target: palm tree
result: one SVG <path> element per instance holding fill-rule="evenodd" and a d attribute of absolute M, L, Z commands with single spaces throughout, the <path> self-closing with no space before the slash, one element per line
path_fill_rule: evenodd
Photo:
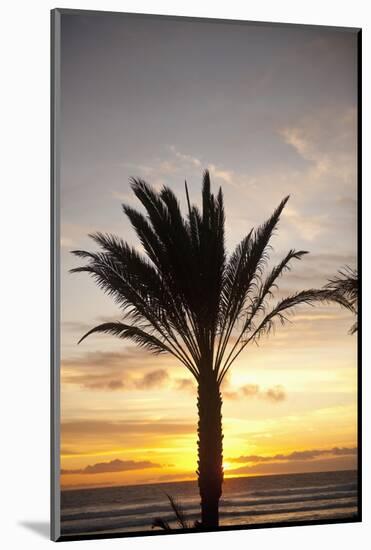
<path fill-rule="evenodd" d="M 234 362 L 249 343 L 254 342 L 274 328 L 276 322 L 285 323 L 287 313 L 300 304 L 313 304 L 318 300 L 327 299 L 325 290 L 306 290 L 295 293 L 270 305 L 278 279 L 289 266 L 291 261 L 300 259 L 308 252 L 291 249 L 278 265 L 266 273 L 270 239 L 275 230 L 288 197 L 282 201 L 267 221 L 244 237 L 228 258 L 226 253 L 224 232 L 225 220 L 222 189 L 215 197 L 211 192 L 209 171 L 204 171 L 201 209 L 191 204 L 186 183 L 187 217 L 182 215 L 176 196 L 170 188 L 164 186 L 159 193 L 141 179 L 131 179 L 131 188 L 146 211 L 146 216 L 127 205 L 123 205 L 123 211 L 129 219 L 144 249 L 145 256 L 118 237 L 108 234 L 96 233 L 90 236 L 100 248 L 100 252 L 72 251 L 75 255 L 86 260 L 86 264 L 70 271 L 89 273 L 101 289 L 115 300 L 121 311 L 121 320 L 100 324 L 85 334 L 80 342 L 93 333 L 105 333 L 133 341 L 139 346 L 157 354 L 167 353 L 173 355 L 195 378 L 198 390 L 198 481 L 201 500 L 201 525 L 204 530 L 215 529 L 219 526 L 219 502 L 222 492 L 223 475 L 222 436 L 222 406 L 221 383 Z"/>
<path fill-rule="evenodd" d="M 355 314 L 357 315 L 358 311 L 358 271 L 348 266 L 346 266 L 339 270 L 337 275 L 326 284 L 324 288 L 329 292 L 329 297 L 334 301 L 340 302 L 344 306 Z M 354 334 L 358 329 L 358 323 L 356 320 L 349 330 L 350 334 Z"/>

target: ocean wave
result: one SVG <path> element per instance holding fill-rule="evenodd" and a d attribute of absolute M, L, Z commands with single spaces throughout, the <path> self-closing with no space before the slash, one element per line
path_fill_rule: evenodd
<path fill-rule="evenodd" d="M 243 508 L 269 506 L 281 504 L 293 504 L 302 502 L 321 501 L 355 497 L 357 495 L 355 491 L 342 491 L 344 492 L 330 493 L 319 493 L 312 495 L 296 495 L 292 497 L 278 497 L 255 499 L 245 498 L 247 499 L 222 499 L 220 503 L 221 510 L 231 507 L 240 509 Z M 79 512 L 66 513 L 61 516 L 61 521 L 74 521 L 88 519 L 95 519 L 109 517 L 120 517 L 122 516 L 137 515 L 139 511 L 142 514 L 158 514 L 169 511 L 169 502 L 160 503 L 154 502 L 148 505 L 134 506 L 130 505 L 122 506 L 116 509 L 98 510 Z M 182 507 L 185 512 L 190 512 L 199 506 L 199 497 L 187 501 L 182 501 Z"/>
<path fill-rule="evenodd" d="M 357 483 L 349 483 L 345 484 L 332 484 L 316 486 L 296 487 L 295 488 L 275 489 L 256 491 L 250 493 L 255 496 L 263 496 L 275 494 L 278 495 L 289 495 L 297 493 L 303 494 L 307 493 L 324 492 L 329 492 L 350 491 L 357 489 Z"/>
<path fill-rule="evenodd" d="M 283 522 L 310 521 L 317 519 L 352 518 L 357 514 L 357 493 L 356 472 L 338 472 L 332 473 L 311 474 L 287 476 L 269 476 L 262 478 L 240 478 L 226 479 L 223 496 L 220 502 L 220 523 L 226 526 L 268 523 L 278 524 Z M 61 520 L 62 534 L 68 535 L 89 533 L 140 532 L 150 530 L 155 517 L 160 517 L 172 524 L 174 517 L 166 493 L 170 494 L 181 503 L 187 518 L 190 522 L 200 518 L 200 499 L 196 482 L 175 482 L 167 484 L 155 484 L 147 486 L 134 486 L 71 491 L 63 495 Z"/>
<path fill-rule="evenodd" d="M 244 518 L 243 522 L 239 521 L 239 524 L 249 524 L 256 517 L 260 517 L 269 516 L 271 521 L 277 522 L 282 521 L 291 521 L 299 520 L 301 514 L 313 513 L 318 517 L 324 514 L 323 512 L 339 511 L 343 510 L 343 514 L 351 515 L 356 513 L 356 500 L 346 502 L 330 503 L 321 505 L 311 506 L 302 506 L 289 511 L 287 508 L 264 510 L 255 510 L 248 513 L 244 510 L 225 511 L 221 510 L 220 515 L 221 523 L 227 525 L 231 520 L 239 518 Z M 73 534 L 85 532 L 97 532 L 119 530 L 143 530 L 144 528 L 151 529 L 151 522 L 148 517 L 138 516 L 129 519 L 125 516 L 116 518 L 108 517 L 92 520 L 92 519 L 76 522 L 64 522 L 62 526 L 62 534 Z M 191 521 L 199 518 L 199 513 L 194 512 L 187 514 L 187 518 Z M 170 514 L 166 514 L 160 517 L 171 523 L 174 517 Z"/>

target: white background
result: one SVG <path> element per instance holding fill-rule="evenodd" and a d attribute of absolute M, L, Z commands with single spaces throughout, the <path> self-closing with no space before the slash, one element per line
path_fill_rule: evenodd
<path fill-rule="evenodd" d="M 53 3 L 47 0 L 8 0 L 1 10 L 0 121 L 1 150 L 0 211 L 1 342 L 0 353 L 1 430 L 0 435 L 0 544 L 8 550 L 15 548 L 39 549 L 56 544 L 48 541 L 49 495 L 49 77 L 49 10 L 56 7 L 154 13 L 358 27 L 363 27 L 364 132 L 363 157 L 364 264 L 363 281 L 371 281 L 367 234 L 370 229 L 370 213 L 366 210 L 370 203 L 370 115 L 371 95 L 370 68 L 371 19 L 367 1 L 291 0 L 263 0 L 259 2 L 230 1 L 217 4 L 212 1 L 179 0 L 167 1 L 81 1 Z M 370 426 L 370 400 L 363 410 L 364 426 L 364 524 L 352 524 L 255 530 L 204 535 L 70 542 L 68 548 L 112 548 L 125 547 L 154 550 L 172 548 L 174 544 L 181 550 L 190 547 L 231 545 L 250 548 L 327 549 L 370 548 L 371 541 Z M 363 367 L 364 375 L 363 386 L 364 402 L 371 387 L 369 348 L 364 350 Z M 364 349 L 367 345 L 369 329 L 370 294 L 364 288 Z"/>

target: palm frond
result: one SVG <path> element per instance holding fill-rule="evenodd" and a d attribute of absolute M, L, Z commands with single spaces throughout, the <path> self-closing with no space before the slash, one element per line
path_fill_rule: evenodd
<path fill-rule="evenodd" d="M 312 306 L 318 302 L 332 302 L 331 297 L 326 289 L 310 289 L 298 292 L 279 301 L 264 317 L 245 340 L 241 340 L 241 344 L 238 350 L 236 350 L 233 356 L 229 357 L 228 363 L 223 368 L 223 370 L 219 377 L 219 382 L 221 383 L 230 367 L 246 346 L 252 341 L 257 342 L 263 335 L 267 335 L 274 330 L 277 322 L 283 325 L 289 320 L 287 316 L 290 313 L 298 306 L 304 304 Z"/>
<path fill-rule="evenodd" d="M 261 226 L 256 231 L 252 230 L 241 242 L 236 248 L 230 259 L 229 263 L 226 268 L 222 299 L 225 308 L 222 314 L 226 314 L 234 318 L 236 314 L 244 305 L 248 291 L 252 288 L 254 281 L 259 280 L 267 257 L 266 253 L 269 242 L 276 227 L 283 209 L 290 197 L 286 197 L 279 205 L 269 219 Z"/>
<path fill-rule="evenodd" d="M 234 354 L 243 338 L 246 334 L 253 326 L 253 321 L 257 314 L 262 313 L 264 314 L 266 309 L 266 302 L 273 294 L 274 289 L 277 288 L 276 280 L 286 271 L 290 269 L 290 262 L 294 259 L 300 260 L 300 259 L 309 252 L 303 250 L 299 251 L 292 249 L 287 254 L 281 261 L 279 264 L 274 267 L 264 280 L 262 280 L 249 307 L 245 309 L 245 315 L 240 332 L 226 359 L 225 360 L 224 365 L 220 372 L 220 377 L 224 378 L 224 372 L 231 358 Z"/>
<path fill-rule="evenodd" d="M 76 256 L 89 258 L 89 263 L 85 266 L 73 269 L 72 272 L 87 272 L 91 274 L 98 285 L 107 294 L 113 297 L 127 317 L 136 323 L 147 323 L 166 341 L 169 349 L 176 350 L 177 357 L 181 356 L 184 363 L 194 371 L 197 355 L 192 338 L 184 322 L 184 317 L 181 312 L 181 304 L 175 301 L 174 294 L 170 292 L 156 268 L 142 257 L 137 251 L 115 236 L 97 233 L 90 236 L 103 248 L 104 253 L 87 253 L 83 251 L 72 251 Z M 183 337 L 183 344 L 176 335 Z M 190 355 L 184 347 L 184 341 Z"/>
<path fill-rule="evenodd" d="M 176 200 L 171 190 L 164 188 L 157 194 L 151 187 L 141 180 L 132 180 L 132 189 L 147 211 L 147 221 L 144 223 L 142 218 L 127 208 L 125 210 L 140 236 L 145 247 L 152 255 L 152 259 L 171 292 L 178 300 L 189 315 L 194 314 L 196 307 L 195 291 L 198 287 L 194 284 L 197 277 L 196 265 L 193 261 L 191 246 L 185 224 L 182 219 Z"/>
<path fill-rule="evenodd" d="M 122 205 L 123 210 L 129 220 L 141 243 L 148 257 L 161 272 L 166 261 L 166 254 L 163 245 L 158 236 L 149 223 L 143 214 L 131 207 L 126 205 Z"/>
<path fill-rule="evenodd" d="M 252 230 L 239 244 L 231 256 L 225 270 L 221 299 L 221 311 L 220 334 L 216 363 L 216 369 L 219 370 L 232 331 L 245 307 L 250 294 L 256 292 L 257 286 L 261 279 L 268 256 L 269 242 L 276 228 L 283 210 L 289 198 L 287 195 L 275 210 L 270 218 L 256 230 Z"/>
<path fill-rule="evenodd" d="M 325 289 L 329 292 L 329 296 L 336 302 L 350 310 L 357 315 L 358 311 L 358 274 L 357 270 L 345 265 L 345 267 L 337 272 L 339 273 L 325 285 Z M 350 334 L 354 334 L 358 329 L 358 322 L 356 321 L 351 327 L 349 331 Z"/>
<path fill-rule="evenodd" d="M 122 339 L 127 339 L 131 340 L 141 347 L 158 354 L 170 351 L 166 344 L 154 336 L 137 327 L 128 325 L 118 321 L 116 322 L 109 322 L 101 324 L 91 329 L 80 338 L 79 344 L 89 336 L 96 333 L 103 333 L 112 335 Z"/>
<path fill-rule="evenodd" d="M 72 252 L 79 258 L 86 260 L 86 264 L 72 269 L 74 273 L 87 272 L 104 292 L 113 298 L 120 308 L 123 316 L 121 322 L 99 325 L 83 336 L 82 340 L 94 332 L 106 332 L 121 338 L 128 338 L 155 353 L 171 352 L 198 378 L 205 364 L 216 371 L 218 380 L 222 379 L 232 363 L 249 341 L 254 341 L 273 330 L 276 322 L 287 322 L 286 312 L 303 303 L 312 304 L 316 301 L 336 302 L 352 311 L 356 311 L 357 273 L 347 268 L 320 290 L 307 290 L 282 300 L 267 312 L 279 278 L 289 268 L 291 260 L 303 258 L 307 251 L 290 250 L 280 263 L 266 274 L 271 240 L 289 197 L 284 198 L 265 223 L 245 236 L 227 260 L 225 248 L 225 216 L 222 189 L 215 195 L 211 192 L 210 174 L 205 170 L 202 188 L 202 210 L 191 204 L 187 184 L 185 184 L 188 213 L 184 218 L 179 203 L 172 189 L 165 186 L 158 192 L 143 180 L 134 177 L 131 181 L 132 190 L 144 208 L 145 215 L 124 204 L 123 209 L 142 245 L 146 255 L 141 254 L 121 239 L 113 235 L 100 233 L 90 235 L 100 250 L 96 252 L 77 250 Z M 236 334 L 236 338 L 225 359 L 226 351 L 230 343 L 232 332 Z"/>
<path fill-rule="evenodd" d="M 198 374 L 197 368 L 183 351 L 181 347 L 176 345 L 168 339 L 164 338 L 161 339 L 148 331 L 152 329 L 151 325 L 146 325 L 147 331 L 134 325 L 128 325 L 118 321 L 116 322 L 104 323 L 93 328 L 86 333 L 78 342 L 79 343 L 92 334 L 97 333 L 103 333 L 110 334 L 119 338 L 132 340 L 137 345 L 155 354 L 170 353 L 186 366 L 189 371 L 194 375 L 197 380 Z"/>
<path fill-rule="evenodd" d="M 349 266 L 345 266 L 343 269 L 339 270 L 337 275 L 331 279 L 329 281 L 324 287 L 330 290 L 335 290 L 340 292 L 351 300 L 356 300 L 358 295 L 358 275 L 357 270 L 352 268 Z"/>

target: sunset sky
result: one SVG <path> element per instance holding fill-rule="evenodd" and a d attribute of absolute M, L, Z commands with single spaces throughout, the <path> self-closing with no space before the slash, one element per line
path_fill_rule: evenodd
<path fill-rule="evenodd" d="M 89 14 L 62 15 L 61 297 L 61 413 L 62 487 L 73 487 L 156 482 L 196 478 L 196 392 L 188 371 L 169 356 L 156 357 L 107 335 L 93 335 L 78 346 L 79 337 L 99 322 L 120 317 L 117 307 L 85 274 L 71 275 L 67 270 L 79 264 L 69 251 L 95 248 L 87 233 L 97 231 L 116 233 L 140 248 L 122 212 L 121 203 L 139 206 L 128 184 L 129 176 L 141 176 L 158 189 L 164 184 L 173 188 L 185 209 L 184 180 L 188 182 L 192 202 L 199 202 L 203 169 L 209 168 L 214 190 L 222 186 L 225 200 L 228 251 L 269 216 L 284 196 L 291 194 L 273 242 L 272 263 L 282 258 L 291 247 L 311 252 L 280 280 L 280 295 L 322 285 L 344 265 L 356 265 L 356 111 L 357 105 L 356 34 L 352 31 L 202 22 Z M 300 307 L 289 324 L 240 355 L 223 387 L 224 458 L 225 476 L 350 469 L 356 468 L 357 419 L 356 338 L 347 333 L 353 321 L 351 314 L 336 306 Z"/>

